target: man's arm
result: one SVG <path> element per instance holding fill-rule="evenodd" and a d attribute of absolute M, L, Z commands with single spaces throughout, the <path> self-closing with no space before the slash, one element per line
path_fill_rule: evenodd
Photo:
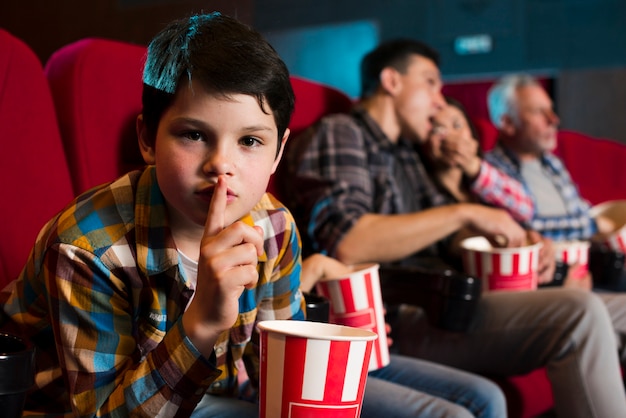
<path fill-rule="evenodd" d="M 371 214 L 364 214 L 343 237 L 337 246 L 336 257 L 345 263 L 350 264 L 369 261 L 386 262 L 399 260 L 413 254 L 463 228 L 471 228 L 479 234 L 484 234 L 493 241 L 505 239 L 507 246 L 520 246 L 526 241 L 526 232 L 503 210 L 491 208 L 478 204 L 460 203 L 462 204 L 447 205 L 408 214 L 385 215 Z"/>

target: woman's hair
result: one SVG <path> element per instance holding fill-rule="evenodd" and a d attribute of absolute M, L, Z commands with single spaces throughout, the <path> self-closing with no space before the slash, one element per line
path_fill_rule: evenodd
<path fill-rule="evenodd" d="M 293 111 L 295 101 L 287 67 L 272 46 L 256 31 L 235 19 L 216 12 L 208 14 L 195 15 L 172 22 L 154 37 L 149 45 L 143 76 L 144 85 L 142 99 L 144 121 L 151 139 L 155 138 L 159 122 L 164 112 L 172 103 L 179 88 L 190 85 L 192 80 L 196 80 L 208 93 L 226 97 L 233 94 L 243 94 L 255 97 L 264 113 L 273 112 L 280 140 L 287 128 Z"/>
<path fill-rule="evenodd" d="M 457 100 L 449 96 L 445 96 L 445 100 L 447 104 L 456 108 L 461 112 L 467 123 L 471 132 L 473 138 L 477 140 L 480 143 L 479 133 L 471 119 L 468 114 L 464 106 Z"/>

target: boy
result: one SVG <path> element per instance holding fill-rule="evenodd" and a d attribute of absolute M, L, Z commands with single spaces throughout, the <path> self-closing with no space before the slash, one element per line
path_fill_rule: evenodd
<path fill-rule="evenodd" d="M 136 121 L 140 150 L 148 167 L 82 194 L 44 227 L 20 277 L 1 294 L 4 318 L 2 330 L 26 336 L 37 348 L 37 386 L 27 399 L 25 414 L 80 416 L 208 416 L 257 417 L 257 405 L 237 399 L 237 365 L 243 359 L 253 387 L 258 383 L 258 338 L 254 324 L 263 319 L 304 319 L 300 277 L 300 239 L 290 212 L 265 192 L 269 178 L 278 165 L 289 132 L 287 128 L 294 103 L 288 72 L 278 55 L 258 33 L 231 18 L 217 14 L 195 16 L 170 24 L 150 43 L 144 73 L 143 111 Z M 363 417 L 395 412 L 397 416 L 471 415 L 464 404 L 486 417 L 505 414 L 503 395 L 494 385 L 478 377 L 405 358 L 396 358 L 368 382 Z M 414 390 L 423 387 L 454 392 L 448 402 Z"/>

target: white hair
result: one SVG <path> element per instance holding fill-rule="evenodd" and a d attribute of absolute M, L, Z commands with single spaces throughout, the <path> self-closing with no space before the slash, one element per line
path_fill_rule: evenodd
<path fill-rule="evenodd" d="M 489 89 L 487 99 L 488 108 L 491 121 L 497 128 L 502 128 L 502 120 L 505 115 L 510 117 L 516 126 L 519 122 L 519 117 L 517 109 L 516 96 L 516 90 L 522 87 L 540 85 L 536 79 L 527 74 L 514 74 L 503 77 Z"/>

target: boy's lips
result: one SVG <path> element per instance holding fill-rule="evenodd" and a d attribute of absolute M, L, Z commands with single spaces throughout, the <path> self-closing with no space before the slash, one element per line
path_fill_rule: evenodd
<path fill-rule="evenodd" d="M 201 190 L 196 193 L 201 198 L 209 203 L 211 202 L 215 190 L 215 186 L 211 186 Z M 236 195 L 229 187 L 227 190 L 227 202 L 229 203 L 233 201 L 236 197 Z"/>

